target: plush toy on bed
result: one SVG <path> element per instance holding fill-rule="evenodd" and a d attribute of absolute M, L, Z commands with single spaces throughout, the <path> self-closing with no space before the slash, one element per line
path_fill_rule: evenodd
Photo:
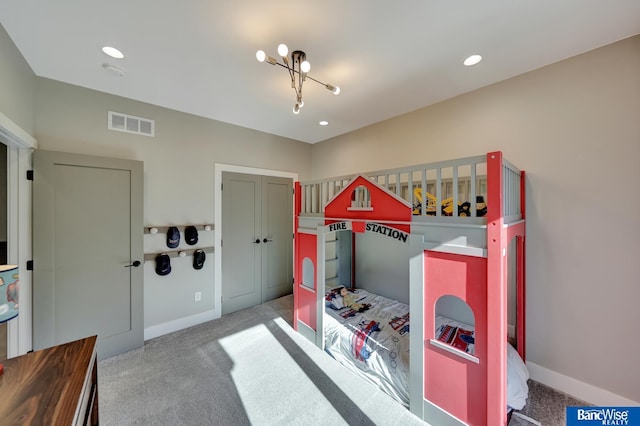
<path fill-rule="evenodd" d="M 353 310 L 358 312 L 362 312 L 368 310 L 371 304 L 363 304 L 357 303 L 356 296 L 352 293 L 348 292 L 347 288 L 343 287 L 340 290 L 340 294 L 342 298 L 343 305 Z"/>

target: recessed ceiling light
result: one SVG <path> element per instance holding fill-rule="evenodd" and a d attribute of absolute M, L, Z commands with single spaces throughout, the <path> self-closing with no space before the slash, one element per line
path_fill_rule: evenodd
<path fill-rule="evenodd" d="M 322 121 L 320 121 L 319 124 L 321 126 L 327 126 L 329 124 L 328 121 L 324 120 Z"/>
<path fill-rule="evenodd" d="M 120 59 L 124 58 L 124 54 L 119 50 L 113 47 L 109 46 L 103 46 L 102 49 L 103 53 L 113 58 Z"/>
<path fill-rule="evenodd" d="M 474 54 L 465 59 L 463 63 L 464 63 L 465 66 L 470 66 L 475 65 L 481 61 L 482 59 L 482 57 L 480 55 Z"/>

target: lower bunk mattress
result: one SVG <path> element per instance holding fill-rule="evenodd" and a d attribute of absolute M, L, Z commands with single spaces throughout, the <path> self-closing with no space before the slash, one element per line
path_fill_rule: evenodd
<path fill-rule="evenodd" d="M 409 305 L 358 288 L 343 299 L 339 288 L 328 290 L 325 297 L 324 334 L 326 351 L 346 368 L 370 381 L 405 406 L 409 407 L 410 328 Z M 508 409 L 520 409 L 525 405 L 528 394 L 527 382 L 529 375 L 524 363 L 512 346 L 508 344 L 507 375 L 507 397 Z M 473 327 L 442 316 L 436 316 L 436 337 L 465 351 L 473 353 L 473 342 L 465 336 L 473 336 Z M 353 305 L 349 299 L 355 299 L 358 305 Z M 345 299 L 351 307 L 344 306 Z"/>

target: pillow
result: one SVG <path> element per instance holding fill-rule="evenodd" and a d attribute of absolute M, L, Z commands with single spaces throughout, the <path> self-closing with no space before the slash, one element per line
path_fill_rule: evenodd
<path fill-rule="evenodd" d="M 326 302 L 325 305 L 330 308 L 334 310 L 339 310 L 344 308 L 343 300 L 341 295 L 340 297 L 340 291 L 343 287 L 338 287 L 330 290 L 327 294 L 325 298 Z"/>
<path fill-rule="evenodd" d="M 528 395 L 528 384 L 529 374 L 528 369 L 516 350 L 509 343 L 507 346 L 507 396 L 508 406 L 516 410 L 522 409 L 526 403 Z"/>
<path fill-rule="evenodd" d="M 326 306 L 334 310 L 340 310 L 344 308 L 343 300 L 341 296 L 340 296 L 335 295 L 331 300 L 326 302 Z"/>

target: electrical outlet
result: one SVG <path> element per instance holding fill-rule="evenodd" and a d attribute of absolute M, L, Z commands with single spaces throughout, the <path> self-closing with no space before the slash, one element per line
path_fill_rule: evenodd
<path fill-rule="evenodd" d="M 195 292 L 195 301 L 197 302 L 201 301 L 202 294 L 200 293 L 202 292 Z"/>

